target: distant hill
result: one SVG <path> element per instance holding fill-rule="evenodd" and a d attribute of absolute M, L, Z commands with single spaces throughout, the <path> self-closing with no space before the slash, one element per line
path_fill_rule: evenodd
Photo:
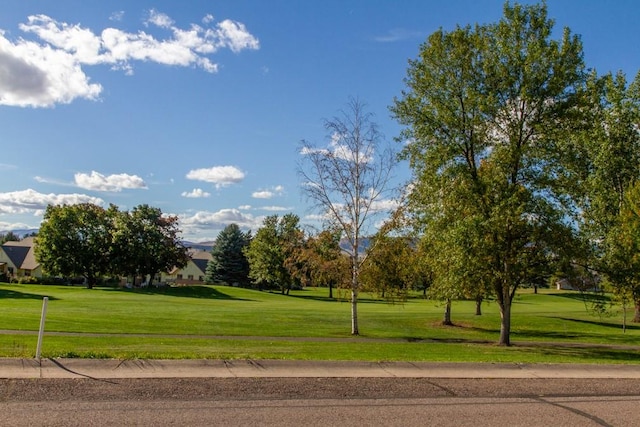
<path fill-rule="evenodd" d="M 360 239 L 359 248 L 359 253 L 361 254 L 365 252 L 368 248 L 370 244 L 370 238 L 362 238 Z M 344 238 L 342 238 L 339 244 L 342 250 L 348 252 L 349 252 L 351 248 L 348 239 Z"/>
<path fill-rule="evenodd" d="M 211 251 L 211 250 L 215 242 L 211 241 L 197 242 L 183 241 L 183 243 L 186 247 L 201 250 L 207 251 Z M 360 243 L 359 250 L 361 254 L 365 252 L 368 248 L 370 244 L 370 238 L 361 238 Z M 340 240 L 340 246 L 343 250 L 348 252 L 350 248 L 349 244 L 347 239 L 344 238 Z"/>
<path fill-rule="evenodd" d="M 199 249 L 197 250 L 211 251 L 211 250 L 213 246 L 214 242 L 207 242 L 209 241 L 201 242 L 197 243 L 188 241 L 183 241 L 183 244 L 188 248 Z"/>

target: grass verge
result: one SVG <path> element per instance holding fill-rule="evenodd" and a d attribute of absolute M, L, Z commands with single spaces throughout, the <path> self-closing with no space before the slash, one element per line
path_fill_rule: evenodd
<path fill-rule="evenodd" d="M 298 359 L 305 360 L 430 361 L 544 363 L 639 363 L 640 331 L 637 325 L 630 325 L 624 334 L 621 327 L 621 313 L 612 311 L 608 317 L 599 317 L 588 311 L 589 303 L 579 293 L 552 291 L 535 294 L 523 290 L 516 299 L 513 312 L 512 348 L 495 346 L 499 334 L 500 319 L 495 303 L 485 303 L 483 316 L 476 316 L 473 302 L 459 301 L 453 307 L 454 327 L 444 327 L 439 324 L 443 308 L 436 303 L 415 297 L 402 303 L 390 304 L 365 294 L 361 300 L 360 317 L 361 337 L 349 337 L 350 306 L 346 299 L 329 300 L 323 288 L 294 292 L 289 296 L 243 289 L 210 286 L 157 290 L 125 290 L 2 284 L 0 288 L 0 329 L 8 331 L 0 335 L 0 357 L 33 357 L 43 296 L 50 297 L 42 357 L 135 358 Z"/>

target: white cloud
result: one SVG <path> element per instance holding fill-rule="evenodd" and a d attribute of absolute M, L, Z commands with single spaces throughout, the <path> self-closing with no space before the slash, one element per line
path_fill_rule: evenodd
<path fill-rule="evenodd" d="M 196 188 L 189 192 L 185 192 L 181 193 L 182 197 L 191 198 L 205 198 L 210 197 L 211 194 L 199 188 Z"/>
<path fill-rule="evenodd" d="M 310 221 L 314 222 L 319 221 L 323 221 L 327 220 L 332 217 L 329 216 L 331 215 L 326 214 L 322 215 L 323 214 L 310 214 L 303 217 L 304 221 Z"/>
<path fill-rule="evenodd" d="M 122 21 L 123 17 L 124 19 L 125 12 L 123 11 L 118 11 L 114 12 L 110 15 L 109 20 L 114 21 Z"/>
<path fill-rule="evenodd" d="M 371 207 L 372 211 L 377 212 L 391 212 L 399 207 L 399 201 L 391 199 L 384 199 L 380 200 L 377 200 L 372 203 Z"/>
<path fill-rule="evenodd" d="M 251 210 L 252 208 L 252 206 L 250 205 L 242 205 L 238 207 L 238 209 L 243 210 Z"/>
<path fill-rule="evenodd" d="M 217 42 L 220 47 L 227 47 L 236 53 L 245 49 L 259 49 L 259 41 L 247 31 L 245 25 L 241 23 L 227 19 L 219 23 L 215 32 L 211 34 L 214 39 L 217 39 Z"/>
<path fill-rule="evenodd" d="M 42 107 L 48 107 L 60 103 L 69 103 L 78 98 L 96 100 L 102 91 L 102 85 L 91 83 L 82 66 L 107 64 L 116 70 L 122 70 L 127 74 L 133 74 L 133 61 L 146 61 L 175 66 L 196 66 L 214 74 L 219 68 L 208 56 L 225 47 L 236 53 L 246 49 L 259 49 L 259 42 L 242 23 L 226 20 L 215 24 L 209 14 L 204 20 L 206 28 L 193 24 L 186 30 L 175 27 L 172 19 L 166 14 L 151 9 L 146 25 L 153 24 L 156 28 L 170 32 L 168 37 L 158 38 L 143 31 L 131 33 L 115 28 L 106 28 L 99 33 L 80 25 L 59 22 L 43 14 L 28 16 L 27 22 L 19 25 L 20 31 L 36 36 L 40 41 L 32 41 L 20 38 L 13 42 L 6 38 L 4 31 L 0 31 L 0 105 Z M 112 22 L 121 19 L 122 14 L 117 12 L 111 16 Z"/>
<path fill-rule="evenodd" d="M 278 185 L 268 190 L 260 190 L 252 193 L 252 197 L 254 198 L 261 199 L 270 199 L 276 196 L 282 195 L 284 192 L 284 188 L 282 185 Z"/>
<path fill-rule="evenodd" d="M 409 30 L 402 28 L 396 28 L 390 30 L 384 35 L 374 37 L 374 41 L 386 43 L 415 39 L 420 39 L 424 37 L 423 33 L 419 31 L 415 31 Z"/>
<path fill-rule="evenodd" d="M 75 182 L 78 187 L 89 190 L 100 191 L 120 192 L 124 189 L 146 189 L 147 186 L 143 179 L 138 176 L 126 174 L 125 173 L 106 176 L 93 170 L 91 174 L 77 173 L 74 176 Z"/>
<path fill-rule="evenodd" d="M 38 215 L 44 211 L 49 204 L 55 205 L 66 204 L 92 203 L 98 205 L 103 205 L 104 201 L 102 199 L 81 194 L 46 194 L 40 193 L 32 189 L 28 189 L 21 191 L 0 193 L 0 213 L 16 214 L 33 213 Z"/>
<path fill-rule="evenodd" d="M 300 155 L 323 156 L 333 156 L 333 157 L 351 162 L 367 163 L 372 161 L 373 157 L 373 151 L 372 147 L 367 147 L 367 151 L 357 153 L 352 150 L 349 144 L 343 142 L 343 136 L 338 133 L 332 134 L 327 148 L 320 148 L 308 146 L 304 146 L 300 151 Z"/>
<path fill-rule="evenodd" d="M 240 227 L 246 229 L 256 229 L 260 227 L 263 217 L 255 217 L 252 215 L 241 212 L 239 209 L 223 209 L 216 212 L 200 211 L 192 215 L 179 215 L 180 225 L 185 235 L 200 235 L 206 232 L 217 231 L 221 230 L 228 225 L 234 223 Z"/>
<path fill-rule="evenodd" d="M 0 232 L 16 230 L 21 230 L 26 229 L 37 228 L 23 223 L 12 223 L 1 221 L 0 222 Z"/>
<path fill-rule="evenodd" d="M 215 184 L 217 188 L 223 187 L 241 182 L 245 177 L 245 173 L 235 166 L 217 166 L 209 168 L 203 168 L 192 170 L 186 174 L 186 178 Z"/>
<path fill-rule="evenodd" d="M 149 18 L 145 21 L 145 25 L 152 24 L 162 28 L 169 28 L 175 23 L 169 16 L 154 9 L 149 10 Z"/>
<path fill-rule="evenodd" d="M 253 192 L 252 195 L 253 198 L 264 199 L 269 199 L 273 197 L 274 195 L 274 193 L 270 191 L 266 190 L 265 191 L 261 191 Z"/>
<path fill-rule="evenodd" d="M 329 148 L 333 155 L 337 158 L 356 163 L 357 160 L 360 164 L 370 162 L 373 157 L 373 151 L 370 144 L 364 147 L 369 149 L 361 152 L 356 152 L 347 144 L 342 143 L 343 136 L 338 133 L 334 133 L 329 144 Z"/>
<path fill-rule="evenodd" d="M 58 103 L 69 103 L 77 98 L 96 100 L 103 88 L 98 84 L 90 84 L 88 78 L 81 69 L 74 55 L 63 50 L 53 48 L 22 40 L 15 44 L 4 37 L 4 33 L 0 31 L 0 92 L 0 105 L 27 107 L 48 107 Z"/>
<path fill-rule="evenodd" d="M 34 179 L 36 182 L 48 184 L 52 184 L 62 186 L 71 186 L 73 187 L 78 186 L 73 183 L 67 181 L 63 181 L 39 176 L 35 176 Z"/>
<path fill-rule="evenodd" d="M 292 208 L 277 206 L 266 206 L 258 208 L 261 210 L 276 212 L 286 211 L 290 211 L 293 209 Z"/>

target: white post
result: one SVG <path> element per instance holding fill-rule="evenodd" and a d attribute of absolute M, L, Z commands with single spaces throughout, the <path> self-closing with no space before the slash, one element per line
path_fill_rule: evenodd
<path fill-rule="evenodd" d="M 41 317 L 38 338 L 36 354 L 36 358 L 40 363 L 41 357 L 41 352 L 42 342 L 44 330 L 46 314 L 48 301 L 48 297 L 44 297 L 43 300 L 42 312 Z"/>

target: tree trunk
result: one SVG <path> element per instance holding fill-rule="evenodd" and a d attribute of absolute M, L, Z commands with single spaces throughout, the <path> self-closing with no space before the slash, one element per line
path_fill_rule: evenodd
<path fill-rule="evenodd" d="M 449 326 L 453 326 L 453 324 L 451 320 L 451 300 L 447 298 L 445 306 L 444 317 L 442 323 L 444 325 Z"/>
<path fill-rule="evenodd" d="M 500 309 L 501 323 L 500 336 L 498 344 L 502 346 L 510 346 L 510 332 L 511 324 L 510 326 L 511 314 L 511 299 L 507 296 L 503 297 L 503 301 L 499 305 Z"/>
<path fill-rule="evenodd" d="M 333 299 L 333 289 L 332 282 L 329 282 L 329 299 Z"/>
<path fill-rule="evenodd" d="M 640 323 L 640 299 L 637 299 L 635 302 L 635 308 L 634 317 L 632 321 L 634 323 Z"/>
<path fill-rule="evenodd" d="M 358 318 L 357 306 L 358 292 L 358 268 L 357 251 L 358 247 L 356 243 L 354 246 L 354 251 L 355 255 L 352 255 L 352 282 L 351 286 L 352 290 L 351 295 L 351 299 L 352 335 L 359 335 Z"/>
<path fill-rule="evenodd" d="M 476 310 L 475 315 L 479 316 L 482 315 L 482 307 L 483 297 L 484 296 L 480 295 L 478 296 L 477 296 L 475 301 L 476 303 Z"/>
<path fill-rule="evenodd" d="M 352 335 L 359 335 L 358 321 L 357 308 L 357 298 L 358 294 L 357 289 L 352 289 L 351 296 L 351 305 L 352 323 Z"/>

